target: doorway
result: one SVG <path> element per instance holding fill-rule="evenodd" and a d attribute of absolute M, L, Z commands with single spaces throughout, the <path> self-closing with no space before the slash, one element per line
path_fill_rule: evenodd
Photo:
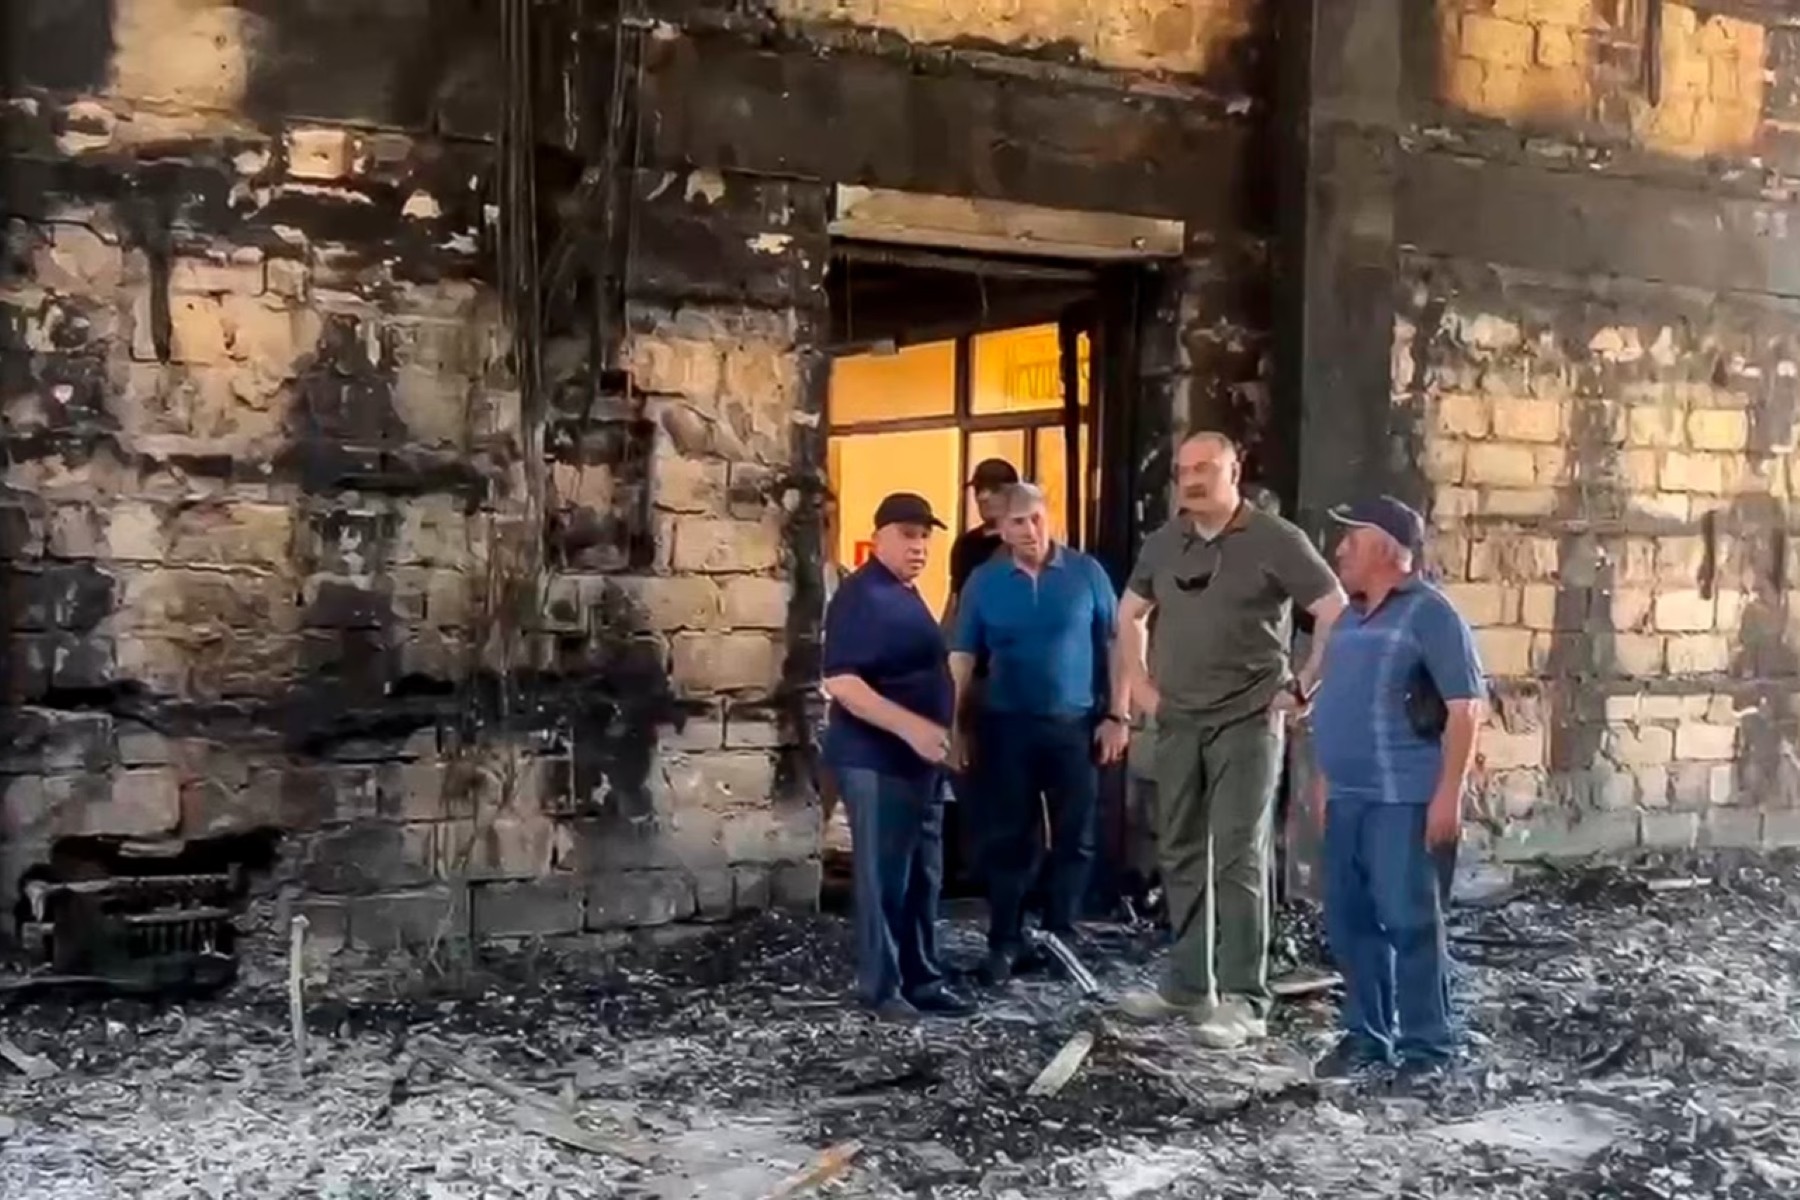
<path fill-rule="evenodd" d="M 1019 258 L 999 259 L 928 250 L 839 242 L 827 278 L 832 315 L 831 360 L 826 403 L 828 483 L 837 500 L 837 525 L 826 552 L 841 573 L 852 571 L 870 554 L 871 518 L 880 498 L 898 490 L 922 494 L 955 534 L 981 521 L 966 483 L 976 463 L 1001 457 L 1046 492 L 1054 537 L 1077 548 L 1092 549 L 1101 530 L 1102 461 L 1108 461 L 1106 359 L 1108 342 L 1100 323 L 1103 268 Z M 840 807 L 824 833 L 828 904 L 847 903 L 850 867 L 848 823 Z M 968 840 L 959 803 L 945 817 L 946 891 L 954 896 L 968 880 Z M 948 606 L 950 537 L 941 535 L 918 587 L 934 614 Z"/>

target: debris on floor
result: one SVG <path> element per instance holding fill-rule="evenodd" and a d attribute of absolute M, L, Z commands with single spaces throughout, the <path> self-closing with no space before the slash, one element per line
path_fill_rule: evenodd
<path fill-rule="evenodd" d="M 240 944 L 240 982 L 222 996 L 181 1004 L 126 998 L 76 1001 L 35 990 L 0 997 L 0 1042 L 54 1073 L 0 1066 L 0 1200 L 59 1200 L 319 1197 L 325 1200 L 628 1197 L 760 1200 L 773 1196 L 1325 1198 L 1372 1195 L 1569 1200 L 1580 1196 L 1766 1198 L 1800 1195 L 1800 861 L 1692 857 L 1627 868 L 1539 873 L 1454 914 L 1455 985 L 1471 1051 L 1447 1078 L 1415 1088 L 1387 1078 L 1319 1083 L 1308 1063 L 1332 1044 L 1333 995 L 1306 989 L 1276 1006 L 1269 1040 L 1231 1054 L 1201 1050 L 1185 1027 L 1138 1028 L 1114 1021 L 1055 966 L 983 996 L 982 1012 L 967 1021 L 882 1022 L 849 1007 L 850 932 L 839 918 L 766 918 L 733 927 L 618 946 L 530 946 L 464 963 L 310 961 L 305 987 L 307 1074 L 295 1077 L 286 935 Z M 1161 939 L 1150 929 L 1097 926 L 1067 948 L 1107 995 L 1150 979 Z M 1281 971 L 1322 967 L 1314 912 L 1285 912 L 1276 940 Z M 981 957 L 980 924 L 958 919 L 944 931 L 950 955 L 971 965 Z M 1653 886 L 1662 879 L 1706 879 L 1705 885 Z"/>

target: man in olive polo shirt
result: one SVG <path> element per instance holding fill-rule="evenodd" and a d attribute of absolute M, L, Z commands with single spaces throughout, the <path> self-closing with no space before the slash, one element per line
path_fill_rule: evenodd
<path fill-rule="evenodd" d="M 1266 1035 L 1268 942 L 1273 816 L 1288 716 L 1303 710 L 1318 676 L 1319 651 L 1346 601 L 1334 573 L 1300 529 L 1244 499 L 1238 447 L 1222 434 L 1206 432 L 1189 437 L 1178 450 L 1176 468 L 1181 512 L 1146 540 L 1121 600 L 1115 706 L 1156 717 L 1154 754 L 1159 859 L 1174 942 L 1159 989 L 1124 997 L 1125 1013 L 1144 1020 L 1181 1016 L 1197 1021 L 1199 1039 L 1211 1047 L 1232 1048 Z M 1295 602 L 1315 617 L 1314 655 L 1297 677 L 1290 664 L 1291 618 Z M 1146 667 L 1143 627 L 1155 613 Z"/>

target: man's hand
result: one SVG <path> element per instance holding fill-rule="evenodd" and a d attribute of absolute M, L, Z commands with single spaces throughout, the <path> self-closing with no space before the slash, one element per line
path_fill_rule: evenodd
<path fill-rule="evenodd" d="M 950 746 L 945 765 L 954 772 L 965 772 L 969 767 L 969 737 L 960 724 L 953 728 L 950 734 Z"/>
<path fill-rule="evenodd" d="M 1128 752 L 1131 733 L 1126 723 L 1109 717 L 1101 721 L 1096 729 L 1095 740 L 1098 761 L 1105 766 L 1124 760 Z"/>
<path fill-rule="evenodd" d="M 909 723 L 902 736 L 912 750 L 927 762 L 934 764 L 944 764 L 949 757 L 951 749 L 951 734 L 943 727 L 921 718 L 914 723 Z"/>
<path fill-rule="evenodd" d="M 1131 682 L 1132 709 L 1151 717 L 1156 717 L 1160 706 L 1160 693 L 1148 677 L 1138 677 Z"/>
<path fill-rule="evenodd" d="M 1323 836 L 1326 826 L 1327 813 L 1326 809 L 1327 799 L 1326 779 L 1322 773 L 1315 771 L 1310 781 L 1307 792 L 1308 813 L 1318 833 Z"/>
<path fill-rule="evenodd" d="M 1460 836 L 1461 822 L 1461 796 L 1459 792 L 1440 791 L 1433 796 L 1428 808 L 1425 836 L 1428 848 L 1435 850 L 1447 849 L 1455 844 Z"/>

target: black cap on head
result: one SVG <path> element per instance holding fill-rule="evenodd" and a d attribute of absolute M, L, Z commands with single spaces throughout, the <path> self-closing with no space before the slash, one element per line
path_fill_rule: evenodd
<path fill-rule="evenodd" d="M 1405 503 L 1389 495 L 1332 508 L 1329 512 L 1332 518 L 1342 524 L 1355 527 L 1367 527 L 1379 529 L 1388 534 L 1403 547 L 1415 553 L 1423 550 L 1424 534 L 1424 522 L 1420 514 Z"/>
<path fill-rule="evenodd" d="M 947 528 L 941 520 L 936 517 L 928 501 L 920 495 L 902 492 L 888 495 L 877 507 L 873 523 L 876 529 L 895 524 L 909 524 L 941 529 Z"/>
<path fill-rule="evenodd" d="M 997 489 L 1020 482 L 1020 477 L 1015 467 L 1004 459 L 990 458 L 979 462 L 970 476 L 969 485 L 979 492 Z"/>

